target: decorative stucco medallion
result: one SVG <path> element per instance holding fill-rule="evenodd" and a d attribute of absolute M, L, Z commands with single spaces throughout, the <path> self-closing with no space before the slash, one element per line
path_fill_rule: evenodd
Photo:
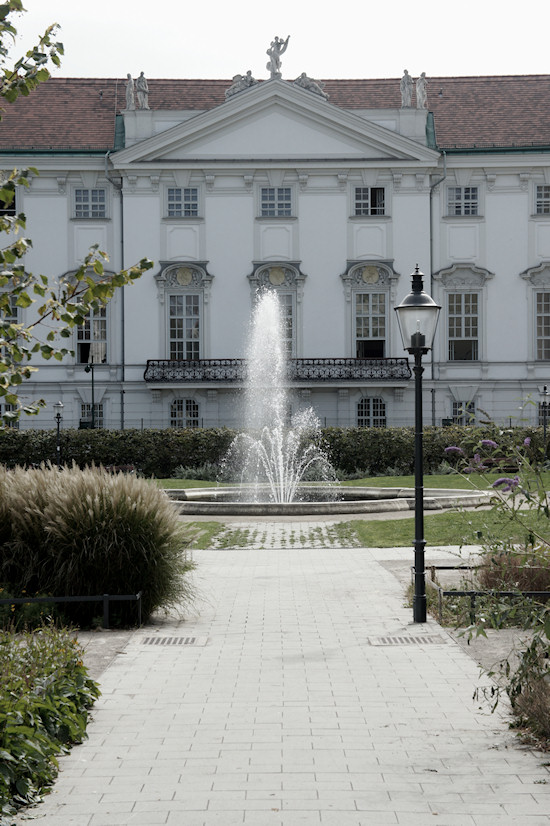
<path fill-rule="evenodd" d="M 285 270 L 281 267 L 272 267 L 269 271 L 269 279 L 270 283 L 274 286 L 278 286 L 282 285 L 285 281 Z"/>
<path fill-rule="evenodd" d="M 363 268 L 362 275 L 362 279 L 365 283 L 370 284 L 374 284 L 378 283 L 379 279 L 379 272 L 376 266 L 367 266 Z"/>
<path fill-rule="evenodd" d="M 177 283 L 183 286 L 188 286 L 191 284 L 193 275 L 192 270 L 188 267 L 179 267 L 176 273 L 176 277 Z"/>

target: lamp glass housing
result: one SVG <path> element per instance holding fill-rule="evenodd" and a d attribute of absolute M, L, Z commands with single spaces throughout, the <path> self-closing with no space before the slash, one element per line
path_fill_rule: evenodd
<path fill-rule="evenodd" d="M 441 307 L 422 289 L 422 281 L 417 278 L 423 276 L 418 270 L 413 276 L 413 289 L 395 309 L 397 316 L 404 349 L 409 350 L 419 346 L 428 351 L 432 347 Z"/>

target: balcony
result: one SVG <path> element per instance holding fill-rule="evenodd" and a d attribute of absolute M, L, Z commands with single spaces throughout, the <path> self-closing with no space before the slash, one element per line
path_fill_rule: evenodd
<path fill-rule="evenodd" d="M 287 377 L 289 382 L 321 382 L 408 381 L 411 377 L 411 372 L 407 358 L 364 359 L 348 358 L 296 358 L 288 360 L 288 370 Z M 247 377 L 247 362 L 243 359 L 213 359 L 185 360 L 151 359 L 147 363 L 143 379 L 149 383 L 181 383 L 234 382 L 243 383 Z"/>

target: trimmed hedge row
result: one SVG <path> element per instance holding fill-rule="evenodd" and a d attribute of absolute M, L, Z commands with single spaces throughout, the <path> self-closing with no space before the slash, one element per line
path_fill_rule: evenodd
<path fill-rule="evenodd" d="M 233 430 L 225 428 L 206 429 L 126 430 L 66 430 L 61 433 L 62 463 L 83 468 L 92 464 L 107 466 L 133 465 L 145 477 L 169 478 L 179 466 L 196 468 L 208 464 L 220 464 L 236 434 Z M 337 470 L 345 474 L 384 475 L 388 472 L 411 474 L 414 469 L 414 432 L 412 428 L 327 428 L 322 431 L 330 460 Z M 452 427 L 440 428 L 426 427 L 424 431 L 425 472 L 435 472 L 448 457 L 444 452 L 447 445 L 461 446 L 468 455 L 481 438 L 490 438 L 497 442 L 504 456 L 508 455 L 528 437 L 532 439 L 533 450 L 543 448 L 542 428 L 522 427 L 503 429 L 494 426 Z M 0 463 L 10 468 L 20 465 L 30 467 L 56 459 L 56 431 L 7 429 L 0 432 Z"/>

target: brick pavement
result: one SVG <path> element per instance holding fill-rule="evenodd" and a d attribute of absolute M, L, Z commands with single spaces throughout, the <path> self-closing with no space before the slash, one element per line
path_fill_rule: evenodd
<path fill-rule="evenodd" d="M 505 720 L 472 702 L 472 693 L 481 680 L 477 666 L 437 624 L 411 625 L 411 609 L 404 606 L 401 584 L 380 562 L 399 555 L 408 560 L 411 551 L 324 547 L 216 550 L 195 552 L 201 611 L 183 621 L 173 618 L 137 631 L 101 677 L 102 694 L 89 727 L 89 739 L 62 760 L 61 773 L 52 793 L 37 807 L 18 817 L 19 824 L 31 818 L 52 826 L 237 826 L 383 826 L 390 823 L 406 826 L 547 826 L 550 822 L 550 778 L 544 757 L 519 747 Z M 150 639 L 188 639 L 188 644 L 149 644 Z M 422 637 L 424 641 L 406 644 L 405 638 Z"/>

